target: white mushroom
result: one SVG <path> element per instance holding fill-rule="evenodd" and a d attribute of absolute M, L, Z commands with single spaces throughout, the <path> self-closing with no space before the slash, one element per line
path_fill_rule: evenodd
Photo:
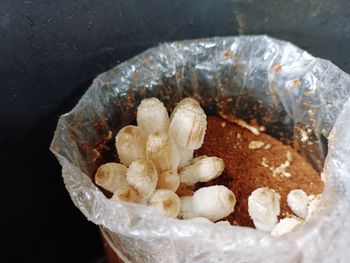
<path fill-rule="evenodd" d="M 129 166 L 134 160 L 146 157 L 146 136 L 140 127 L 129 125 L 121 129 L 118 133 L 116 137 L 116 146 L 119 158 L 124 165 Z"/>
<path fill-rule="evenodd" d="M 180 197 L 181 204 L 181 208 L 179 214 L 179 218 L 183 219 L 187 219 L 191 218 L 196 217 L 196 215 L 193 209 L 193 197 L 191 196 L 184 196 Z"/>
<path fill-rule="evenodd" d="M 268 231 L 268 232 L 272 231 L 278 220 L 277 216 L 280 214 L 280 195 L 273 190 L 266 187 L 262 187 L 253 191 L 248 198 L 248 210 L 249 214 L 253 221 L 256 228 L 263 231 Z"/>
<path fill-rule="evenodd" d="M 171 120 L 173 116 L 180 107 L 181 105 L 188 104 L 198 104 L 196 105 L 200 106 L 199 102 L 195 99 L 189 97 L 185 97 L 187 98 L 184 98 L 180 101 L 178 102 L 176 106 L 173 110 L 170 117 Z"/>
<path fill-rule="evenodd" d="M 141 198 L 137 191 L 132 187 L 130 186 L 125 186 L 117 189 L 114 193 L 111 199 L 124 201 L 126 202 L 139 203 L 141 200 Z"/>
<path fill-rule="evenodd" d="M 146 155 L 148 159 L 152 161 L 155 165 L 159 173 L 163 172 L 167 170 L 175 170 L 178 168 L 180 160 L 180 154 L 178 150 L 177 146 L 171 136 L 168 136 L 168 134 L 163 132 L 156 132 L 149 135 L 146 144 Z"/>
<path fill-rule="evenodd" d="M 95 180 L 96 184 L 111 192 L 113 192 L 117 190 L 117 189 L 126 185 L 126 177 L 127 167 L 124 165 L 117 163 L 107 163 L 100 166 L 95 174 Z"/>
<path fill-rule="evenodd" d="M 287 233 L 292 232 L 295 228 L 303 223 L 302 220 L 292 217 L 294 218 L 285 218 L 280 220 L 279 223 L 276 224 L 271 233 L 273 236 L 277 236 L 277 237 Z"/>
<path fill-rule="evenodd" d="M 214 185 L 216 186 L 203 187 L 196 191 L 193 196 L 193 210 L 196 216 L 205 217 L 214 222 L 227 216 L 233 212 L 236 201 L 234 193 L 230 190 L 224 186 L 220 185 Z"/>
<path fill-rule="evenodd" d="M 203 142 L 207 123 L 206 115 L 196 100 L 190 98 L 186 98 L 180 102 L 174 110 L 171 117 L 170 121 L 169 132 L 174 139 L 179 148 L 192 149 L 196 149 L 200 148 Z"/>
<path fill-rule="evenodd" d="M 176 191 L 179 187 L 180 183 L 180 178 L 176 171 L 174 170 L 168 170 L 159 174 L 158 179 L 157 185 L 157 189 L 168 189 L 173 191 L 176 192 Z"/>
<path fill-rule="evenodd" d="M 161 213 L 169 217 L 173 217 L 174 218 L 178 216 L 180 209 L 180 199 L 173 191 L 165 189 L 159 189 L 154 192 L 154 193 L 150 198 L 148 201 L 148 206 L 153 207 Z"/>
<path fill-rule="evenodd" d="M 308 209 L 309 200 L 308 197 L 304 191 L 300 189 L 296 189 L 298 190 L 293 190 L 288 194 L 287 199 L 288 206 L 290 207 L 293 213 L 299 217 L 304 219 L 307 215 Z"/>
<path fill-rule="evenodd" d="M 140 128 L 148 135 L 154 132 L 167 132 L 169 125 L 169 117 L 167 111 L 162 102 L 158 98 L 151 98 L 143 99 L 138 107 L 137 112 L 137 123 Z"/>
<path fill-rule="evenodd" d="M 127 172 L 127 181 L 139 194 L 143 200 L 147 199 L 152 195 L 156 188 L 157 182 L 157 178 L 158 178 L 156 169 L 154 165 L 151 161 L 144 159 L 139 159 L 132 162 Z"/>
<path fill-rule="evenodd" d="M 207 182 L 216 178 L 223 172 L 224 168 L 224 164 L 223 160 L 217 157 L 200 156 L 193 160 L 191 165 L 185 167 L 179 172 L 180 178 L 180 182 L 190 186 L 195 184 L 199 182 Z"/>

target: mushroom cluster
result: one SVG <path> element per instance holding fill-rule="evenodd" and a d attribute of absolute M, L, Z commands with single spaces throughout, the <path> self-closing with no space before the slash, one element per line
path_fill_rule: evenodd
<path fill-rule="evenodd" d="M 290 214 L 279 220 L 278 219 L 280 212 L 280 195 L 272 189 L 265 187 L 261 187 L 252 192 L 248 199 L 248 210 L 249 214 L 252 219 L 256 229 L 263 231 L 269 232 L 274 236 L 280 236 L 293 231 L 299 226 L 313 218 L 321 209 L 320 205 L 321 195 L 313 196 L 315 195 L 307 195 L 303 190 L 299 189 L 290 191 L 287 197 L 287 201 L 288 205 L 294 214 Z"/>
<path fill-rule="evenodd" d="M 205 113 L 197 101 L 187 97 L 177 104 L 170 117 L 163 103 L 156 98 L 147 98 L 142 101 L 137 110 L 137 126 L 129 125 L 122 128 L 116 136 L 115 143 L 120 163 L 106 163 L 99 167 L 95 175 L 96 184 L 113 193 L 112 199 L 146 205 L 169 217 L 202 221 L 217 221 L 233 213 L 236 200 L 234 193 L 224 186 L 218 185 L 200 188 L 191 195 L 179 197 L 176 192 L 181 184 L 192 188 L 197 182 L 207 182 L 221 175 L 224 169 L 224 163 L 222 159 L 216 157 L 200 156 L 194 159 L 194 151 L 203 145 L 207 122 Z"/>

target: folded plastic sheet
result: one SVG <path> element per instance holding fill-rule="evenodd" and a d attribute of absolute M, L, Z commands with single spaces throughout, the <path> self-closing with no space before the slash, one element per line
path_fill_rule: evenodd
<path fill-rule="evenodd" d="M 168 43 L 152 48 L 98 76 L 91 86 L 72 111 L 60 117 L 51 148 L 62 166 L 62 174 L 65 185 L 74 203 L 88 219 L 100 226 L 104 237 L 120 257 L 127 262 L 335 262 L 347 262 L 350 258 L 350 220 L 348 220 L 350 195 L 350 106 L 347 102 L 350 91 L 350 77 L 327 60 L 316 58 L 290 43 L 263 36 L 243 36 L 202 39 Z M 217 114 L 223 106 L 228 110 L 246 120 L 253 118 L 266 127 L 268 133 L 277 138 L 293 144 L 326 178 L 326 185 L 321 204 L 323 209 L 316 218 L 300 227 L 296 232 L 277 238 L 251 228 L 184 221 L 165 217 L 144 206 L 109 200 L 93 183 L 94 172 L 101 162 L 115 159 L 114 137 L 120 128 L 135 121 L 137 106 L 144 97 L 159 97 L 170 111 L 181 98 L 189 96 L 198 99 L 209 114 Z M 304 143 L 306 135 L 309 143 Z"/>

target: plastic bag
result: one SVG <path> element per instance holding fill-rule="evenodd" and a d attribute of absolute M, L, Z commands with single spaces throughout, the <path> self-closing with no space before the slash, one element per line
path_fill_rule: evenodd
<path fill-rule="evenodd" d="M 137 56 L 98 76 L 74 109 L 60 118 L 51 148 L 61 164 L 64 181 L 73 201 L 89 220 L 100 226 L 103 234 L 113 248 L 124 261 L 139 262 L 345 262 L 350 259 L 350 221 L 347 217 L 349 213 L 350 167 L 350 107 L 347 103 L 350 91 L 350 77 L 328 61 L 316 58 L 289 43 L 264 36 L 243 36 L 204 39 L 169 43 L 152 48 Z M 318 170 L 322 171 L 323 163 L 326 185 L 322 200 L 323 210 L 316 219 L 307 223 L 291 234 L 277 238 L 250 228 L 184 221 L 164 217 L 143 206 L 109 200 L 93 183 L 93 173 L 102 160 L 112 160 L 113 138 L 121 127 L 134 121 L 137 106 L 142 99 L 151 96 L 159 97 L 170 110 L 183 97 L 190 96 L 198 99 L 207 111 L 215 114 L 223 100 L 231 111 L 244 119 L 256 117 L 259 123 L 267 127 L 267 132 L 280 139 L 289 138 L 300 152 L 309 159 Z M 302 136 L 305 132 L 313 144 L 304 146 Z"/>

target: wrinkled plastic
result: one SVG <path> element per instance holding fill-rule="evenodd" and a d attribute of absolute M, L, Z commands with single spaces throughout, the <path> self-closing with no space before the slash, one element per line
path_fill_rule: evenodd
<path fill-rule="evenodd" d="M 349 213 L 350 167 L 350 107 L 347 103 L 350 91 L 350 77 L 328 61 L 316 58 L 289 43 L 264 36 L 244 36 L 203 39 L 163 44 L 158 47 L 152 48 L 98 76 L 74 109 L 60 118 L 51 147 L 63 168 L 62 172 L 65 184 L 75 204 L 89 220 L 99 225 L 105 238 L 123 260 L 134 262 L 347 262 L 350 257 L 350 221 L 347 217 Z M 223 101 L 232 112 L 245 119 L 256 118 L 258 122 L 267 127 L 267 132 L 280 139 L 290 138 L 294 145 L 321 172 L 323 165 L 327 184 L 322 199 L 323 210 L 316 219 L 309 222 L 291 234 L 277 238 L 250 228 L 183 221 L 164 217 L 143 206 L 109 200 L 93 183 L 93 175 L 96 168 L 112 148 L 114 136 L 121 127 L 134 121 L 137 106 L 143 97 L 158 96 L 170 110 L 183 97 L 190 96 L 198 99 L 209 113 L 216 113 Z M 305 145 L 300 131 L 307 131 L 311 143 Z"/>

